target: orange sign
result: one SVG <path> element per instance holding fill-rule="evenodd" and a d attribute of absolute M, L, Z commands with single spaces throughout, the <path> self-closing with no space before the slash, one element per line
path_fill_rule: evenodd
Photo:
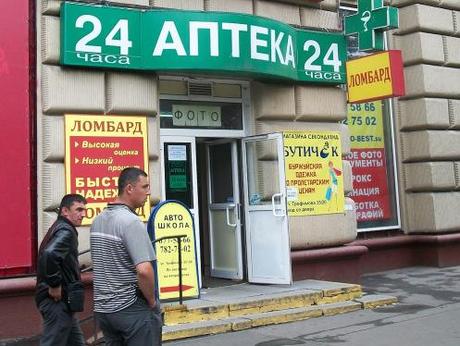
<path fill-rule="evenodd" d="M 346 63 L 348 94 L 348 102 L 351 103 L 365 102 L 399 96 L 403 96 L 405 92 L 404 78 L 401 51 L 397 50 L 391 50 L 351 60 Z"/>

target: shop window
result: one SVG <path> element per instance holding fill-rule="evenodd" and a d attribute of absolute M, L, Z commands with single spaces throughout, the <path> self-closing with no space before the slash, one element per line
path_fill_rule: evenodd
<path fill-rule="evenodd" d="M 197 95 L 201 95 L 225 98 L 242 98 L 242 89 L 240 84 L 213 82 L 192 82 L 185 80 L 177 79 L 179 80 L 159 79 L 159 90 L 161 95 L 180 95 L 184 96 Z M 197 94 L 193 92 L 199 89 Z"/>
<path fill-rule="evenodd" d="M 370 231 L 394 229 L 400 227 L 397 183 L 396 178 L 396 166 L 393 135 L 393 112 L 391 99 L 348 105 L 348 118 L 343 122 L 348 125 L 350 134 L 351 152 L 346 159 L 352 164 L 353 180 L 353 191 L 350 197 L 355 201 L 358 225 L 358 231 Z M 348 59 L 356 58 L 368 54 L 359 51 L 356 37 L 348 37 Z M 353 14 L 356 10 L 352 8 L 341 8 L 340 12 L 342 17 Z"/>
<path fill-rule="evenodd" d="M 159 80 L 159 88 L 160 94 L 177 95 L 188 95 L 188 84 L 186 81 L 180 80 Z"/>
<path fill-rule="evenodd" d="M 242 98 L 242 94 L 241 85 L 237 84 L 217 83 L 213 83 L 213 96 L 216 97 L 238 98 Z"/>
<path fill-rule="evenodd" d="M 211 145 L 209 148 L 210 161 L 209 159 L 210 170 L 211 190 L 211 203 L 217 204 L 218 203 L 233 203 L 233 177 L 230 173 L 232 170 L 232 146 L 230 142 L 225 144 L 215 145 Z"/>
<path fill-rule="evenodd" d="M 188 208 L 193 209 L 193 197 L 192 174 L 191 150 L 190 143 L 164 143 L 164 150 L 165 173 L 166 189 L 166 200 L 178 200 L 183 202 Z"/>

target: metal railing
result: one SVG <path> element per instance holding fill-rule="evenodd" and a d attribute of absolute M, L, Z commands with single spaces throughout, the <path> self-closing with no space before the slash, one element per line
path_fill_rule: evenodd
<path fill-rule="evenodd" d="M 179 287 L 178 285 L 179 293 L 179 303 L 181 306 L 183 302 L 182 277 L 182 248 L 181 243 L 183 238 L 187 237 L 187 235 L 176 235 L 172 236 L 167 236 L 161 237 L 153 241 L 152 240 L 152 245 L 155 245 L 155 243 L 163 241 L 163 240 L 174 239 L 177 241 L 178 245 L 178 271 Z"/>

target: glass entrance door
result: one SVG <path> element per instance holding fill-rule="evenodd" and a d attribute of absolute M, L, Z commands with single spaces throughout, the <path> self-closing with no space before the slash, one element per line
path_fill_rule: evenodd
<path fill-rule="evenodd" d="M 209 214 L 210 236 L 210 252 L 211 276 L 215 277 L 231 279 L 243 279 L 243 273 L 241 231 L 240 208 L 238 167 L 238 153 L 236 140 L 223 140 L 207 145 L 208 179 L 208 199 L 209 203 L 208 210 Z"/>
<path fill-rule="evenodd" d="M 197 188 L 196 148 L 194 137 L 172 136 L 165 136 L 161 138 L 161 163 L 164 168 L 162 171 L 162 200 L 177 200 L 185 204 L 190 211 L 194 220 L 196 244 L 200 244 L 199 219 L 199 210 Z M 198 268 L 201 268 L 200 257 L 200 247 L 197 245 L 197 262 Z M 199 275 L 199 282 L 201 288 L 201 271 L 198 271 Z"/>
<path fill-rule="evenodd" d="M 248 275 L 248 281 L 256 283 L 289 284 L 292 282 L 292 272 L 290 256 L 290 246 L 286 200 L 283 141 L 282 134 L 278 133 L 261 136 L 244 138 L 242 142 L 245 204 L 245 226 Z"/>

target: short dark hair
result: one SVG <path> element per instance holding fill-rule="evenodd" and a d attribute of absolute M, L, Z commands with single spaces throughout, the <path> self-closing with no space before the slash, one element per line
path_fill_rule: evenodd
<path fill-rule="evenodd" d="M 118 181 L 118 195 L 121 196 L 125 188 L 128 184 L 135 184 L 140 176 L 148 177 L 147 176 L 147 174 L 142 170 L 136 167 L 127 167 L 121 171 Z"/>
<path fill-rule="evenodd" d="M 85 204 L 87 204 L 87 201 L 84 196 L 83 196 L 79 194 L 66 194 L 62 199 L 59 208 L 59 210 L 58 214 L 61 215 L 62 210 L 64 207 L 69 208 L 74 204 L 72 203 L 79 202 Z"/>

